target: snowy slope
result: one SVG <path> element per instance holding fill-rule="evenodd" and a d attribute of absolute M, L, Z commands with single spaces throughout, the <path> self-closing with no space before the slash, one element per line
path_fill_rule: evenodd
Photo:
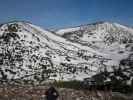
<path fill-rule="evenodd" d="M 107 58 L 111 60 L 105 60 L 101 61 L 103 64 L 100 70 L 100 73 L 93 76 L 99 77 L 95 80 L 100 80 L 101 77 L 101 83 L 103 79 L 105 81 L 109 80 L 113 81 L 114 78 L 114 80 L 118 80 L 118 79 L 126 81 L 125 83 L 130 84 L 131 84 L 133 78 L 132 74 L 133 74 L 132 70 L 133 64 L 133 58 L 132 60 L 133 54 L 133 29 L 130 27 L 125 26 L 117 23 L 103 22 L 99 22 L 91 24 L 85 25 L 84 25 L 76 27 L 57 30 L 56 33 L 56 34 L 61 36 L 74 43 L 78 43 L 85 46 L 89 47 L 98 52 L 102 52 L 100 53 L 105 54 L 107 55 L 102 57 Z M 126 80 L 125 78 L 126 76 Z"/>

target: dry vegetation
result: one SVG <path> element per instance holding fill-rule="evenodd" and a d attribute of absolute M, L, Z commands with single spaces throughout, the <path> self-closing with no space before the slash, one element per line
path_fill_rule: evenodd
<path fill-rule="evenodd" d="M 1 86 L 0 89 L 0 100 L 45 100 L 45 94 L 44 96 L 46 89 L 49 87 L 45 86 L 15 86 L 9 85 L 7 86 Z M 90 91 L 84 90 L 86 91 L 81 90 L 77 90 L 71 89 L 59 88 L 61 89 L 56 89 L 58 90 L 60 95 L 59 100 L 111 100 L 111 94 L 109 92 L 97 91 Z"/>
<path fill-rule="evenodd" d="M 7 85 L 9 86 L 5 85 L 0 85 L 0 100 L 45 100 L 45 94 L 44 96 L 46 89 L 49 87 L 47 86 L 29 86 L 31 85 L 23 86 L 17 86 Z M 122 94 L 118 93 L 113 93 L 113 94 L 112 96 L 112 92 L 106 91 L 100 91 L 92 90 L 94 91 L 83 90 L 79 90 L 64 88 L 57 88 L 57 91 L 58 89 L 60 95 L 58 99 L 59 100 L 133 100 L 133 98 L 130 97 L 132 96 L 126 96 Z"/>

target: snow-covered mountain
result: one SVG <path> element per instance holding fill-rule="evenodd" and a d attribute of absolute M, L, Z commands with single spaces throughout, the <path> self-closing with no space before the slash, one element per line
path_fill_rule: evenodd
<path fill-rule="evenodd" d="M 131 28 L 114 23 L 110 23 L 106 22 L 92 24 L 80 26 L 78 27 L 58 30 L 57 32 L 50 32 L 28 22 L 23 21 L 19 22 L 15 21 L 13 22 L 5 23 L 0 25 L 0 75 L 1 81 L 15 81 L 22 80 L 27 83 L 27 80 L 31 80 L 32 82 L 41 83 L 46 79 L 69 80 L 75 80 L 73 79 L 82 80 L 84 78 L 93 76 L 107 68 L 110 72 L 114 70 L 114 66 L 119 66 L 121 61 L 129 58 L 132 58 L 131 54 L 133 49 L 132 45 L 133 29 Z"/>
<path fill-rule="evenodd" d="M 85 46 L 89 47 L 96 51 L 109 55 L 111 59 L 115 59 L 116 63 L 118 64 L 120 60 L 124 58 L 129 55 L 132 51 L 133 35 L 133 29 L 129 27 L 124 26 L 116 23 L 103 22 L 99 22 L 99 23 L 90 24 L 77 27 L 73 28 L 62 29 L 57 31 L 56 30 L 56 35 L 57 34 L 69 40 L 74 43 L 78 43 Z M 113 62 L 112 64 L 114 64 Z"/>
<path fill-rule="evenodd" d="M 45 80 L 46 78 L 55 79 L 60 79 L 67 80 L 76 79 L 81 80 L 84 78 L 92 75 L 95 74 L 99 67 L 100 62 L 101 61 L 97 59 L 102 59 L 104 54 L 101 53 L 96 51 L 89 47 L 84 46 L 78 43 L 73 43 L 48 31 L 44 30 L 39 27 L 27 22 L 11 22 L 3 24 L 0 27 L 0 76 L 2 81 L 5 80 L 17 80 L 21 79 L 26 80 L 32 80 L 38 82 Z"/>
<path fill-rule="evenodd" d="M 117 23 L 105 22 L 100 22 L 96 23 L 70 28 L 62 29 L 56 31 L 56 34 L 67 39 L 68 40 L 74 43 L 78 43 L 85 46 L 89 47 L 96 51 L 101 53 L 105 55 L 101 56 L 109 59 L 107 60 L 100 61 L 102 62 L 102 66 L 99 74 L 94 75 L 94 77 L 99 77 L 95 79 L 102 81 L 101 82 L 114 79 L 126 80 L 127 85 L 128 84 L 132 84 L 133 70 L 132 71 L 133 63 L 133 58 L 132 60 L 133 54 L 133 28 L 127 26 L 121 25 Z"/>

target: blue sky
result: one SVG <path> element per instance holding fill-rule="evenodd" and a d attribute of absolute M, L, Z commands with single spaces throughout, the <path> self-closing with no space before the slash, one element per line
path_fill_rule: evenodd
<path fill-rule="evenodd" d="M 129 25 L 133 26 L 133 0 L 0 0 L 0 23 L 9 21 L 14 20 L 27 20 L 35 24 L 45 28 L 61 28 L 75 26 L 79 25 L 84 24 L 90 23 L 98 21 L 108 21 L 117 22 L 122 24 Z"/>

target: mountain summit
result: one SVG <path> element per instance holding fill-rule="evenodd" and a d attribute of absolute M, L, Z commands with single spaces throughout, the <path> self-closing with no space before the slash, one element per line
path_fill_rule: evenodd
<path fill-rule="evenodd" d="M 89 47 L 98 52 L 100 52 L 104 54 L 109 56 L 111 59 L 115 59 L 116 63 L 118 64 L 120 60 L 126 57 L 132 52 L 133 34 L 133 29 L 129 27 L 115 23 L 105 22 L 98 22 L 96 23 L 85 25 L 80 26 L 71 28 L 61 29 L 55 32 L 59 35 L 74 43 L 78 43 L 85 46 Z M 112 65 L 114 64 L 112 61 Z"/>
<path fill-rule="evenodd" d="M 98 69 L 100 70 L 97 74 L 93 76 L 94 79 L 100 82 L 102 82 L 111 81 L 114 86 L 118 86 L 118 82 L 119 83 L 123 86 L 126 84 L 130 85 L 133 84 L 132 80 L 133 74 L 133 50 L 133 28 L 116 23 L 106 22 L 98 22 L 92 24 L 82 25 L 77 27 L 62 29 L 56 31 L 56 34 L 60 35 L 60 36 L 65 38 L 70 41 L 74 43 L 78 43 L 87 47 L 89 47 L 96 51 L 101 53 L 103 58 L 100 59 L 100 63 L 99 66 L 102 66 Z"/>

